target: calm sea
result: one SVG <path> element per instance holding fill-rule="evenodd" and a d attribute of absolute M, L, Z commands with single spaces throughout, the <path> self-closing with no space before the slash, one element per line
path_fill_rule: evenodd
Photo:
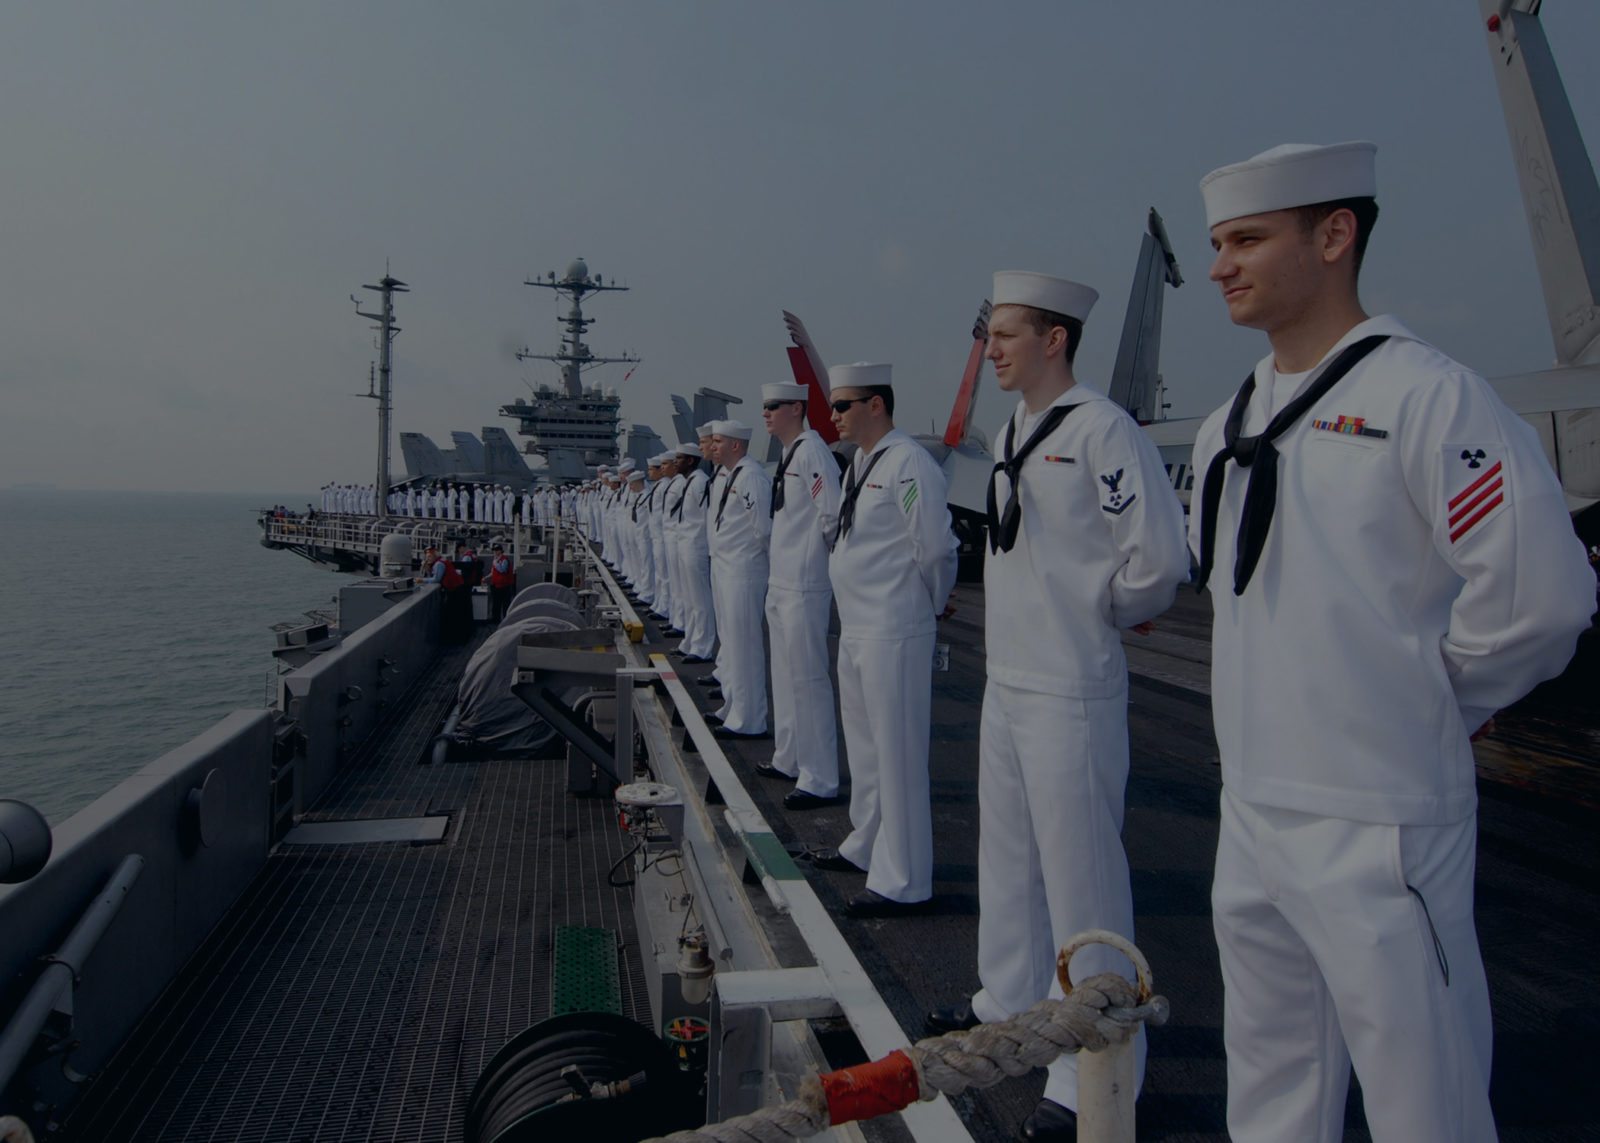
<path fill-rule="evenodd" d="M 308 496 L 0 490 L 0 530 L 8 555 L 0 612 L 6 658 L 0 666 L 0 796 L 28 801 L 57 824 L 154 758 L 189 739 L 233 710 L 265 706 L 273 670 L 271 625 L 329 603 L 346 577 L 259 544 L 255 508 L 278 502 L 303 508 Z"/>

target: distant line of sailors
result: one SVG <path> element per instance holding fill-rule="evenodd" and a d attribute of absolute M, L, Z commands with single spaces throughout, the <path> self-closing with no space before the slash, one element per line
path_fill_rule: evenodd
<path fill-rule="evenodd" d="M 545 526 L 559 517 L 574 518 L 578 491 L 547 486 L 518 492 L 505 484 L 434 483 L 393 489 L 385 499 L 388 515 L 510 525 Z M 349 485 L 330 483 L 321 489 L 322 513 L 376 516 L 377 493 L 375 485 Z"/>

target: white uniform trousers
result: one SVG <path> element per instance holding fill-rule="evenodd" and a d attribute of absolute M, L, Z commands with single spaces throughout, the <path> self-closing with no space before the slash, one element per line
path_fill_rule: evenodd
<path fill-rule="evenodd" d="M 1368 1124 L 1375 1143 L 1480 1143 L 1497 1139 L 1488 1097 L 1492 1028 L 1487 988 L 1472 917 L 1476 818 L 1446 826 L 1361 823 L 1248 804 L 1222 792 L 1221 827 L 1212 901 L 1225 990 L 1224 1027 L 1228 1080 L 1228 1125 L 1234 1143 L 1290 1140 L 1325 1143 L 1341 1140 L 1351 1061 L 1361 1081 Z"/>
<path fill-rule="evenodd" d="M 635 528 L 630 537 L 634 550 L 634 565 L 635 569 L 634 584 L 635 592 L 639 599 L 647 604 L 654 603 L 655 585 L 653 557 L 648 535 Z"/>
<path fill-rule="evenodd" d="M 979 758 L 979 976 L 982 987 L 972 1000 L 974 1013 L 987 1023 L 1009 1018 L 1048 996 L 1062 996 L 1056 973 L 1056 953 L 1070 938 L 1087 929 L 1107 929 L 1133 940 L 1134 919 L 1128 862 L 1121 839 L 1129 764 L 1126 693 L 1112 698 L 1076 699 L 1013 688 L 991 681 L 986 686 L 981 716 Z M 1073 957 L 1072 976 L 1076 982 L 1101 972 L 1117 972 L 1133 980 L 1134 968 L 1125 957 L 1103 946 L 1091 946 Z M 1078 1108 L 1077 1055 L 1066 1055 L 1050 1065 L 1044 1097 L 1073 1110 Z M 1142 1085 L 1147 1043 L 1141 1028 L 1135 1042 L 1135 1092 Z"/>
<path fill-rule="evenodd" d="M 717 676 L 725 696 L 722 707 L 716 712 L 727 729 L 738 733 L 763 734 L 768 728 L 768 709 L 766 683 L 767 660 L 762 622 L 766 587 L 766 565 L 763 559 L 753 570 L 754 575 L 728 575 L 723 578 L 719 602 L 718 625 L 722 643 L 717 662 Z"/>
<path fill-rule="evenodd" d="M 683 619 L 679 626 L 686 634 L 679 647 L 684 654 L 711 660 L 716 648 L 717 626 L 712 600 L 712 585 L 709 554 L 705 548 L 691 543 L 680 543 L 679 548 L 679 602 Z"/>
<path fill-rule="evenodd" d="M 684 590 L 682 586 L 684 576 L 679 542 L 675 534 L 669 532 L 664 535 L 664 554 L 673 590 L 667 615 L 671 626 L 680 630 L 685 630 L 683 620 L 684 604 L 683 600 Z"/>
<path fill-rule="evenodd" d="M 774 750 L 770 766 L 797 780 L 796 789 L 823 797 L 834 797 L 838 791 L 837 728 L 830 677 L 827 638 L 832 598 L 831 590 L 804 591 L 769 584 L 766 602 L 766 615 L 770 640 Z"/>
<path fill-rule="evenodd" d="M 664 538 L 658 538 L 658 533 L 650 532 L 649 539 L 653 560 L 655 593 L 654 606 L 657 612 L 670 617 L 672 605 L 672 573 L 667 561 L 666 547 Z"/>
<path fill-rule="evenodd" d="M 932 897 L 932 839 L 928 757 L 934 631 L 905 638 L 840 635 L 838 662 L 840 712 L 852 785 L 850 804 L 852 831 L 837 849 L 843 857 L 868 871 L 866 887 L 890 899 L 912 904 Z"/>

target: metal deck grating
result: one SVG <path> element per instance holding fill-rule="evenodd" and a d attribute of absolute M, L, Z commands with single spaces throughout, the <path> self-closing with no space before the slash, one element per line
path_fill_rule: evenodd
<path fill-rule="evenodd" d="M 448 813 L 452 821 L 443 845 L 385 844 L 283 847 L 148 1015 L 66 1123 L 65 1139 L 81 1141 L 452 1141 L 461 1139 L 466 1100 L 482 1066 L 505 1041 L 549 1013 L 557 927 L 604 928 L 624 937 L 626 945 L 619 981 L 624 1014 L 649 1022 L 649 1007 L 627 891 L 606 888 L 605 873 L 627 848 L 608 802 L 568 796 L 564 762 L 481 762 L 418 766 L 450 702 L 467 650 L 450 651 L 398 704 L 406 713 L 357 752 L 307 820 Z"/>

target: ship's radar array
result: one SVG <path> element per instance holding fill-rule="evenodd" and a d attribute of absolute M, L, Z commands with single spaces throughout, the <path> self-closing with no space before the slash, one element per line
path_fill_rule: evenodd
<path fill-rule="evenodd" d="M 518 435 L 528 438 L 523 451 L 545 456 L 548 474 L 558 481 L 582 479 L 598 464 L 615 464 L 620 459 L 617 444 L 621 399 L 615 390 L 596 385 L 584 387 L 582 372 L 601 364 L 635 364 L 640 359 L 635 355 L 596 356 L 584 340 L 586 329 L 596 321 L 583 315 L 583 299 L 594 294 L 625 291 L 629 287 L 605 282 L 600 274 L 591 275 L 587 264 L 581 257 L 573 260 L 558 279 L 555 271 L 524 281 L 526 285 L 552 290 L 571 304 L 560 318 L 566 329 L 558 353 L 536 354 L 525 348 L 517 353 L 517 359 L 553 361 L 560 365 L 561 383 L 559 390 L 542 384 L 530 400 L 520 399 L 501 408 L 501 414 L 518 421 Z"/>

